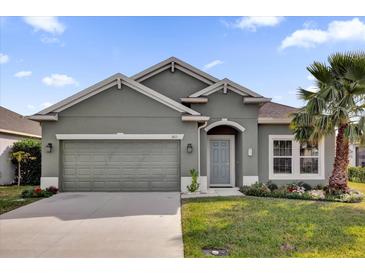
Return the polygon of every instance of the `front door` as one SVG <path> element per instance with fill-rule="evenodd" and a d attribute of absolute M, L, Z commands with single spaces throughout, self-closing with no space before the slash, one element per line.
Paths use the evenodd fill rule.
<path fill-rule="evenodd" d="M 209 167 L 209 180 L 211 186 L 231 186 L 233 180 L 232 176 L 235 176 L 232 173 L 232 164 L 231 160 L 233 155 L 231 155 L 231 151 L 234 151 L 231 146 L 235 144 L 231 140 L 233 136 L 226 137 L 217 135 L 209 141 L 209 162 L 210 160 Z"/>

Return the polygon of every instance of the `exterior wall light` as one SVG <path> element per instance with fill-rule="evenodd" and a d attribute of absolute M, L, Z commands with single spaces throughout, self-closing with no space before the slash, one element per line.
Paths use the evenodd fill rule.
<path fill-rule="evenodd" d="M 52 143 L 48 143 L 46 146 L 46 151 L 49 153 L 53 152 L 52 151 L 53 146 Z"/>
<path fill-rule="evenodd" d="M 187 145 L 187 153 L 192 153 L 193 151 L 193 147 L 191 143 L 190 143 L 188 144 Z"/>

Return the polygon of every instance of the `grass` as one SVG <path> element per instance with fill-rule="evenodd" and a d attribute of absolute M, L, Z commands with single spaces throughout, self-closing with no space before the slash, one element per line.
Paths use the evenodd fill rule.
<path fill-rule="evenodd" d="M 28 188 L 32 188 L 32 186 L 20 186 L 20 187 L 12 185 L 13 186 L 0 186 L 0 214 L 2 214 L 17 208 L 36 201 L 40 199 L 41 198 L 21 198 L 20 194 L 23 190 Z"/>
<path fill-rule="evenodd" d="M 247 197 L 215 198 L 210 198 L 183 200 L 182 210 L 184 249 L 185 257 L 210 257 L 202 252 L 202 248 L 223 248 L 228 249 L 229 257 L 365 257 L 365 202 L 353 204 L 268 198 Z M 365 193 L 365 184 L 357 183 L 350 183 L 350 187 L 357 189 Z"/>

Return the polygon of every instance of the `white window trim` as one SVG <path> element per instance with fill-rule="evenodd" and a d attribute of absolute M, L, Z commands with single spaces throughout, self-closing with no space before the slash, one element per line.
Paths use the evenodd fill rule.
<path fill-rule="evenodd" d="M 184 134 L 129 134 L 118 133 L 114 134 L 56 134 L 57 141 L 58 140 L 182 140 L 184 136 Z"/>
<path fill-rule="evenodd" d="M 207 174 L 208 186 L 211 187 L 234 187 L 235 185 L 235 135 L 207 135 L 208 139 L 207 146 Z M 229 185 L 225 184 L 211 184 L 210 179 L 210 141 L 213 140 L 229 140 L 230 142 L 230 183 Z"/>
<path fill-rule="evenodd" d="M 300 174 L 300 158 L 305 158 L 300 156 L 300 144 L 295 140 L 294 135 L 269 135 L 269 180 L 321 180 L 325 179 L 324 172 L 324 139 L 321 139 L 318 144 L 319 155 L 318 159 L 319 159 L 318 163 L 319 165 L 318 170 L 319 174 Z M 292 174 L 275 174 L 273 171 L 273 140 L 292 140 Z"/>

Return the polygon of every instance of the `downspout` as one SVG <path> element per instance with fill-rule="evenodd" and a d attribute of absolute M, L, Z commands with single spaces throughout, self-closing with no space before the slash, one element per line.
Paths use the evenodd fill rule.
<path fill-rule="evenodd" d="M 204 122 L 204 124 L 202 126 L 198 127 L 198 174 L 200 179 L 201 175 L 200 170 L 201 169 L 200 156 L 201 151 L 200 150 L 200 133 L 201 129 L 205 128 L 207 126 L 207 122 Z"/>

